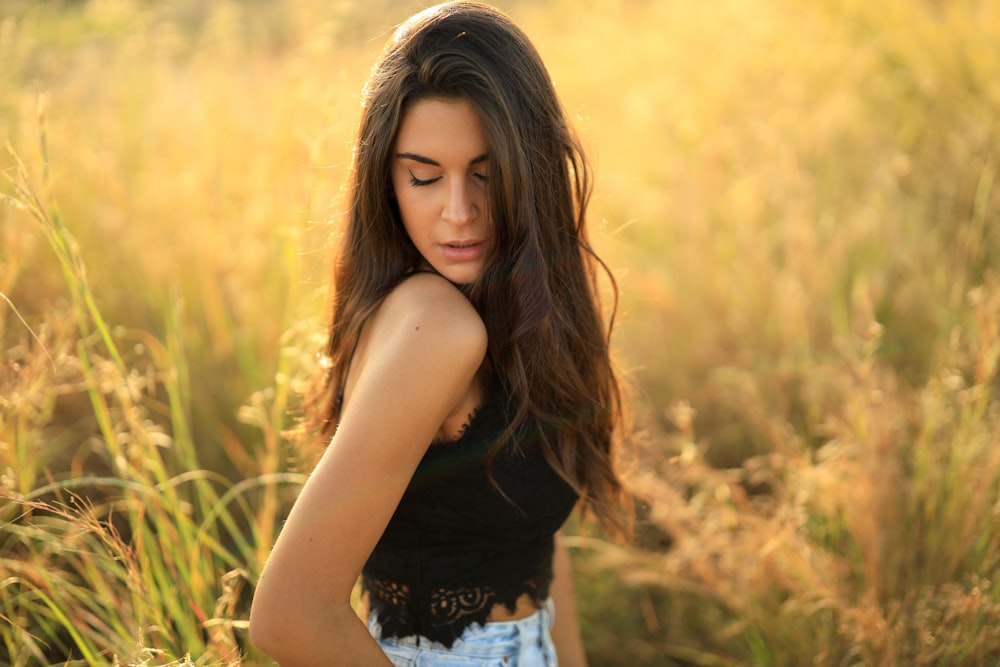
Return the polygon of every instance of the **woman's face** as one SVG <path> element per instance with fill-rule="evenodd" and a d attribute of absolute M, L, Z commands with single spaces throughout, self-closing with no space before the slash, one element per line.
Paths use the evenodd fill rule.
<path fill-rule="evenodd" d="M 492 227 L 486 200 L 489 165 L 489 148 L 485 131 L 477 111 L 465 100 L 426 99 L 415 102 L 405 111 L 396 139 L 392 156 L 391 181 L 404 226 L 411 240 L 429 266 L 453 283 L 463 284 L 474 282 L 482 274 L 490 247 Z"/>

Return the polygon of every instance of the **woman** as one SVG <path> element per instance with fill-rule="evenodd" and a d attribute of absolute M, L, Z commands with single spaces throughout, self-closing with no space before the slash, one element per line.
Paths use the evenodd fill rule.
<path fill-rule="evenodd" d="M 573 608 L 567 555 L 554 536 L 576 504 L 596 515 L 608 530 L 625 527 L 621 487 L 611 461 L 619 426 L 620 400 L 597 295 L 596 267 L 606 268 L 587 246 L 584 222 L 589 190 L 588 169 L 535 48 L 507 16 L 485 5 L 457 1 L 433 7 L 410 18 L 391 39 L 367 83 L 355 151 L 345 237 L 336 263 L 325 375 L 311 405 L 315 428 L 329 444 L 295 504 L 259 579 L 250 620 L 251 640 L 283 665 L 556 665 L 586 665 Z M 362 580 L 368 628 L 349 604 L 358 575 Z"/>

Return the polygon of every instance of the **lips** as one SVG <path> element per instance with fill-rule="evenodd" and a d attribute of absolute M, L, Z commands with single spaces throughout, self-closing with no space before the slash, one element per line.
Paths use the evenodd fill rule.
<path fill-rule="evenodd" d="M 485 243 L 477 240 L 459 240 L 446 243 L 440 246 L 442 254 L 447 260 L 454 262 L 465 262 L 477 260 L 485 253 Z"/>

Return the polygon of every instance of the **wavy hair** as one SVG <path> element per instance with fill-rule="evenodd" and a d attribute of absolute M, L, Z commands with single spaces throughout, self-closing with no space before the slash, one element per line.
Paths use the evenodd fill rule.
<path fill-rule="evenodd" d="M 580 495 L 584 505 L 611 534 L 626 534 L 630 515 L 613 459 L 622 431 L 622 398 L 609 356 L 609 338 L 617 305 L 617 288 L 613 275 L 588 244 L 585 220 L 591 189 L 590 170 L 579 142 L 567 121 L 541 57 L 524 33 L 504 13 L 481 3 L 459 1 L 428 8 L 400 26 L 376 63 L 363 92 L 363 109 L 356 140 L 347 196 L 346 229 L 334 267 L 331 304 L 332 314 L 322 376 L 307 403 L 307 416 L 327 440 L 336 428 L 340 396 L 361 326 L 400 279 L 419 265 L 421 257 L 406 233 L 391 191 L 390 168 L 397 131 L 408 106 L 421 99 L 465 99 L 478 111 L 487 134 L 490 160 L 487 200 L 492 223 L 491 251 L 480 279 L 461 287 L 486 323 L 491 371 L 512 402 L 511 424 L 493 450 L 514 433 L 530 431 L 537 436 L 547 461 Z M 605 272 L 616 296 L 608 325 L 603 326 L 597 270 Z"/>

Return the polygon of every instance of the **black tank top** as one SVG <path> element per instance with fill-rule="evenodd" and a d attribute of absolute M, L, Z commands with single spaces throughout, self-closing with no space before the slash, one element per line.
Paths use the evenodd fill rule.
<path fill-rule="evenodd" d="M 553 537 L 576 504 L 577 494 L 548 466 L 534 438 L 525 433 L 504 444 L 489 468 L 502 493 L 491 483 L 485 466 L 488 450 L 508 424 L 508 406 L 497 387 L 491 387 L 484 402 L 458 440 L 433 443 L 423 458 L 381 538 L 362 571 L 362 586 L 370 595 L 371 609 L 381 627 L 383 637 L 422 636 L 450 647 L 468 625 L 485 623 L 495 603 L 514 611 L 517 599 L 524 593 L 540 604 L 548 595 L 552 575 Z"/>

